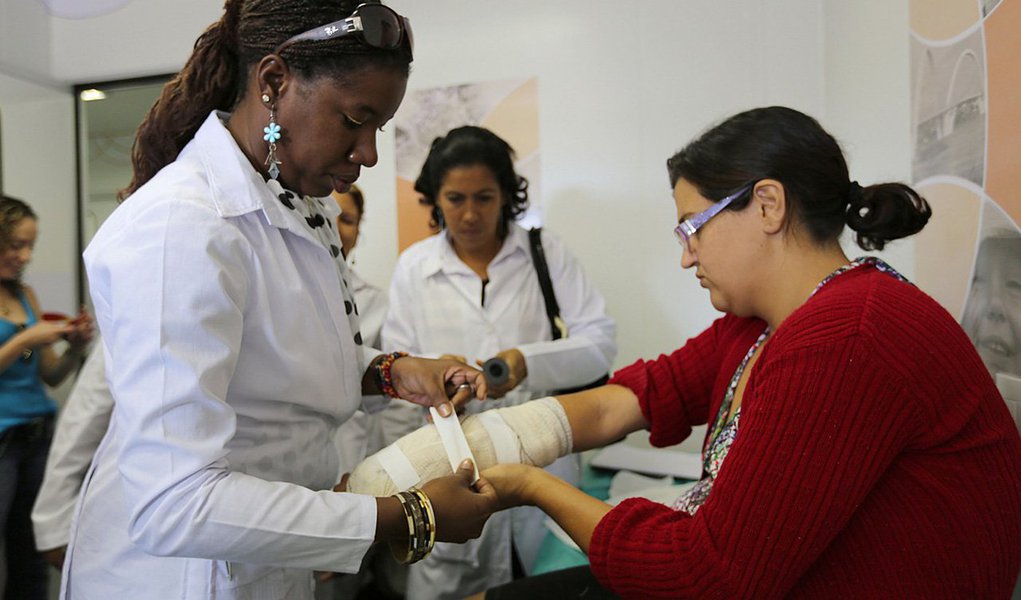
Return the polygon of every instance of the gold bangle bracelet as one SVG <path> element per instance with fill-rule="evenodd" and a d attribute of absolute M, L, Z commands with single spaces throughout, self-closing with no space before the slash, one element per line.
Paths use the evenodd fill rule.
<path fill-rule="evenodd" d="M 414 553 L 411 561 L 416 562 L 425 556 L 426 552 L 427 538 L 426 528 L 427 530 L 426 516 L 419 503 L 416 496 L 410 491 L 405 491 L 404 494 L 412 514 L 414 525 L 413 547 Z"/>
<path fill-rule="evenodd" d="M 398 543 L 392 542 L 390 544 L 391 551 L 395 559 L 404 564 L 411 564 L 414 553 L 413 542 L 415 535 L 415 528 L 411 510 L 405 497 L 401 493 L 395 494 L 401 504 L 407 521 L 409 534 L 407 542 L 405 546 L 405 551 L 400 551 Z"/>
<path fill-rule="evenodd" d="M 425 496 L 416 488 L 412 488 L 406 491 L 409 506 L 413 509 L 412 511 L 415 518 L 416 529 L 415 536 L 415 554 L 412 560 L 416 562 L 424 558 L 431 552 L 433 544 L 431 540 L 435 538 L 431 533 L 434 529 L 433 522 L 427 509 L 420 500 L 419 495 Z"/>
<path fill-rule="evenodd" d="M 415 488 L 400 492 L 395 495 L 401 503 L 408 524 L 409 534 L 406 549 L 395 543 L 391 542 L 391 551 L 396 559 L 404 564 L 412 564 L 426 557 L 432 550 L 435 540 L 435 519 L 431 504 L 425 494 Z"/>
<path fill-rule="evenodd" d="M 432 550 L 435 544 L 436 526 L 436 521 L 435 516 L 431 502 L 427 495 L 419 489 L 414 487 L 409 490 L 416 496 L 424 512 L 426 529 L 428 535 L 428 539 L 425 548 L 425 555 L 428 555 Z"/>

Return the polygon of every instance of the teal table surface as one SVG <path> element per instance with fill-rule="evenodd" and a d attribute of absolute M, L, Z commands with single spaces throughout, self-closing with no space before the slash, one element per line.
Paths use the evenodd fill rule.
<path fill-rule="evenodd" d="M 540 548 L 531 573 L 534 575 L 588 564 L 587 556 L 582 552 L 574 547 L 566 544 L 550 532 L 545 538 Z M 582 468 L 581 479 L 581 489 L 590 495 L 601 500 L 606 500 L 609 496 L 609 489 L 612 478 L 617 471 L 594 468 L 588 465 L 586 461 Z"/>

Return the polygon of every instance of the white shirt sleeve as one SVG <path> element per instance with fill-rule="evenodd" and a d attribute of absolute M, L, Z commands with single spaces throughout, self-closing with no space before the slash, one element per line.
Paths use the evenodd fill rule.
<path fill-rule="evenodd" d="M 588 280 L 578 262 L 559 239 L 543 230 L 542 241 L 552 283 L 562 317 L 568 327 L 568 337 L 564 339 L 523 344 L 518 346 L 527 363 L 528 375 L 523 385 L 530 390 L 553 390 L 587 384 L 608 373 L 617 352 L 615 321 L 606 314 L 604 298 Z"/>
<path fill-rule="evenodd" d="M 104 373 L 104 351 L 98 339 L 83 366 L 66 403 L 61 411 L 48 457 L 43 481 L 32 512 L 32 518 L 37 548 L 42 551 L 66 546 L 75 505 L 85 474 L 108 427 L 113 406 L 113 401 Z"/>

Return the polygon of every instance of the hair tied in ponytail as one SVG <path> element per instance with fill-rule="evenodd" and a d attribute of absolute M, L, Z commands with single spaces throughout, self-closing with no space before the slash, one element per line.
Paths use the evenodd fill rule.
<path fill-rule="evenodd" d="M 852 206 L 859 205 L 862 203 L 864 195 L 862 186 L 856 181 L 851 181 L 849 185 L 847 199 L 848 204 Z"/>
<path fill-rule="evenodd" d="M 220 24 L 222 39 L 226 48 L 236 54 L 240 52 L 239 27 L 241 6 L 243 5 L 243 0 L 226 0 L 224 7 L 224 13 L 221 19 Z"/>

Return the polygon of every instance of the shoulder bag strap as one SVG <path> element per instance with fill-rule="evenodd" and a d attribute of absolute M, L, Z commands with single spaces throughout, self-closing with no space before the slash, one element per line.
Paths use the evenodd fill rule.
<path fill-rule="evenodd" d="M 568 337 L 566 323 L 562 320 L 550 277 L 548 268 L 541 242 L 541 228 L 533 228 L 528 231 L 530 250 L 542 293 L 544 298 L 547 315 L 551 326 L 552 338 L 555 340 Z"/>

